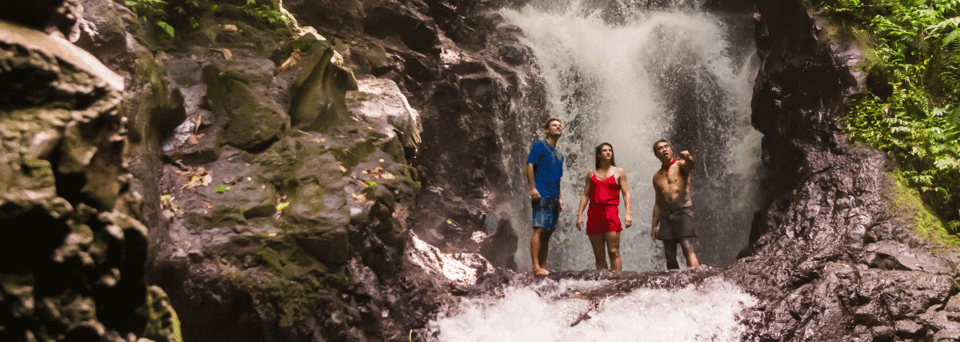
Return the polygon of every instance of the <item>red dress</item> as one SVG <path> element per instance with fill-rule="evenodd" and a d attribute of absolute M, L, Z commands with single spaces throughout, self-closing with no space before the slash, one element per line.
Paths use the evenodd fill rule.
<path fill-rule="evenodd" d="M 589 195 L 590 203 L 587 212 L 587 235 L 601 235 L 607 232 L 617 232 L 622 231 L 618 207 L 620 200 L 620 194 L 621 186 L 617 181 L 617 176 L 615 172 L 614 175 L 605 179 L 600 180 L 595 173 L 591 178 L 591 186 Z"/>

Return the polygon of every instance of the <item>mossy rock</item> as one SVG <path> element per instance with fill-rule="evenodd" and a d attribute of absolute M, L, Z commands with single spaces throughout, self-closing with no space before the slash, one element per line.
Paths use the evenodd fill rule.
<path fill-rule="evenodd" d="M 156 286 L 149 286 L 147 294 L 147 306 L 149 313 L 143 337 L 151 339 L 157 342 L 183 342 L 181 330 L 181 325 L 177 314 L 173 307 L 167 294 L 160 288 Z"/>
<path fill-rule="evenodd" d="M 351 70 L 335 63 L 334 57 L 336 53 L 329 44 L 316 43 L 298 65 L 300 69 L 293 86 L 290 113 L 292 124 L 299 129 L 311 131 L 326 131 L 338 125 L 347 119 L 346 99 L 346 91 L 357 89 L 357 82 Z"/>
<path fill-rule="evenodd" d="M 226 144 L 248 150 L 260 149 L 275 141 L 286 128 L 287 116 L 271 95 L 270 86 L 272 82 L 274 66 L 271 61 L 264 59 L 244 59 L 239 61 L 207 66 L 203 68 L 204 80 L 208 87 L 208 97 L 213 103 L 213 111 L 215 115 L 226 116 L 226 122 L 220 133 L 220 139 Z"/>

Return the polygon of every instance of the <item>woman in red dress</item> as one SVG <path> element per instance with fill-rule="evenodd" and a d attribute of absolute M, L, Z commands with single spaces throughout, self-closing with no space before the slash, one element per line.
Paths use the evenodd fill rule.
<path fill-rule="evenodd" d="M 581 230 L 583 226 L 583 212 L 589 200 L 589 208 L 587 212 L 587 228 L 586 232 L 590 240 L 595 256 L 597 269 L 604 269 L 608 268 L 605 254 L 609 255 L 611 269 L 617 272 L 622 271 L 622 264 L 619 250 L 621 226 L 618 207 L 621 192 L 624 198 L 626 211 L 625 224 L 627 228 L 632 227 L 632 206 L 628 183 L 623 169 L 616 167 L 613 148 L 611 144 L 604 142 L 596 147 L 595 156 L 595 169 L 589 171 L 586 177 L 585 185 L 578 209 L 576 227 Z"/>

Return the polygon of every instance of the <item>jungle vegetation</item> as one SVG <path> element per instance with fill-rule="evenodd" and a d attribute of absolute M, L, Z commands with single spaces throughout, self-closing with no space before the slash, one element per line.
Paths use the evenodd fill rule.
<path fill-rule="evenodd" d="M 867 73 L 867 90 L 853 101 L 843 120 L 848 136 L 857 142 L 872 146 L 888 154 L 897 166 L 893 172 L 897 182 L 916 190 L 927 210 L 935 213 L 940 221 L 923 220 L 914 224 L 934 225 L 954 236 L 960 235 L 960 27 L 960 0 L 814 0 L 813 4 L 821 10 L 821 15 L 837 23 L 848 39 L 855 39 L 865 52 L 866 60 L 860 67 Z M 932 227 L 917 227 L 924 230 Z"/>

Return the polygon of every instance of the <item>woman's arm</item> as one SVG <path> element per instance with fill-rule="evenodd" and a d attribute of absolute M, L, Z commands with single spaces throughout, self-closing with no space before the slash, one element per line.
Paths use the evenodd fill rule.
<path fill-rule="evenodd" d="M 632 226 L 632 201 L 631 197 L 628 182 L 624 171 L 621 167 L 620 172 L 619 179 L 621 187 L 621 191 L 625 204 L 625 227 L 628 228 Z"/>
<path fill-rule="evenodd" d="M 591 185 L 591 179 L 595 171 L 590 170 L 585 178 L 584 190 L 581 196 L 580 201 L 578 208 L 577 215 L 576 226 L 578 230 L 582 230 L 583 222 L 583 212 L 587 205 L 589 198 L 590 189 Z"/>

